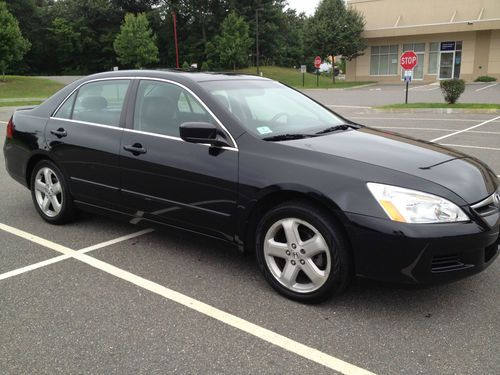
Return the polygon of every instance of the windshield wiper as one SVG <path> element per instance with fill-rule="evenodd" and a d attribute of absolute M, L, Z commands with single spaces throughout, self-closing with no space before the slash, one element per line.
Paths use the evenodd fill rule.
<path fill-rule="evenodd" d="M 346 130 L 350 128 L 353 129 L 358 129 L 361 127 L 360 126 L 352 124 L 342 124 L 340 125 L 332 126 L 325 129 L 314 134 L 319 135 L 324 134 L 332 132 L 339 130 Z"/>
<path fill-rule="evenodd" d="M 307 138 L 314 137 L 318 135 L 316 134 L 310 134 L 292 133 L 290 134 L 284 134 L 266 137 L 262 138 L 263 140 L 268 141 L 276 141 L 293 140 Z"/>

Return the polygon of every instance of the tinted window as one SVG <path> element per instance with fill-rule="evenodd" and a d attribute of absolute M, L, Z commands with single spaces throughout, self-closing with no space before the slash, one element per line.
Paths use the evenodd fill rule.
<path fill-rule="evenodd" d="M 179 128 L 182 123 L 187 122 L 214 122 L 211 116 L 191 94 L 182 88 L 176 85 L 168 83 L 155 81 L 142 80 L 139 85 L 135 107 L 134 116 L 134 128 L 138 130 L 170 136 L 179 137 Z"/>
<path fill-rule="evenodd" d="M 82 86 L 78 91 L 74 107 L 72 119 L 82 121 L 113 126 L 119 126 L 119 122 L 127 89 L 129 84 L 129 80 L 111 80 L 107 81 L 101 81 L 89 83 Z"/>
<path fill-rule="evenodd" d="M 58 118 L 67 119 L 71 119 L 73 106 L 76 96 L 76 92 L 75 92 L 67 99 L 54 116 L 54 117 Z"/>

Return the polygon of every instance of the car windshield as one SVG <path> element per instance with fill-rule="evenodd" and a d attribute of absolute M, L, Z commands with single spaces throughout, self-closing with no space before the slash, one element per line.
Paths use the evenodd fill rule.
<path fill-rule="evenodd" d="M 344 121 L 331 112 L 300 93 L 274 81 L 252 80 L 232 80 L 228 81 L 208 81 L 199 83 L 217 100 L 243 124 L 248 131 L 262 138 L 267 138 L 272 136 L 288 134 L 313 134 L 334 126 L 341 125 Z"/>

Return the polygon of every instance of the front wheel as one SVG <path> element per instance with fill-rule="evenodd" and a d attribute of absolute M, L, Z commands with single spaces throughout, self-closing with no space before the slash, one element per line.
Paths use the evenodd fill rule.
<path fill-rule="evenodd" d="M 338 226 L 323 210 L 303 202 L 288 202 L 274 208 L 264 215 L 257 228 L 256 239 L 256 252 L 259 265 L 267 280 L 275 290 L 287 297 L 305 303 L 315 303 L 320 302 L 333 295 L 340 293 L 348 284 L 351 273 L 351 265 L 347 242 Z"/>
<path fill-rule="evenodd" d="M 52 162 L 48 160 L 42 160 L 35 165 L 31 178 L 31 189 L 32 197 L 35 207 L 42 218 L 46 221 L 53 224 L 63 224 L 73 219 L 75 215 L 75 210 L 72 199 L 70 195 L 68 186 L 59 168 Z"/>

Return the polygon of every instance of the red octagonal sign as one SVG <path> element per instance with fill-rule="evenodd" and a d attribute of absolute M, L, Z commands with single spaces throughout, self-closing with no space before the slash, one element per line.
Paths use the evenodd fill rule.
<path fill-rule="evenodd" d="M 400 59 L 400 63 L 401 67 L 405 70 L 411 70 L 416 66 L 418 62 L 418 58 L 414 51 L 406 51 L 401 55 Z"/>
<path fill-rule="evenodd" d="M 314 62 L 314 64 L 315 68 L 319 69 L 321 65 L 322 60 L 320 56 L 316 56 Z"/>

